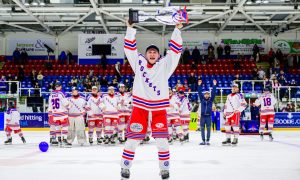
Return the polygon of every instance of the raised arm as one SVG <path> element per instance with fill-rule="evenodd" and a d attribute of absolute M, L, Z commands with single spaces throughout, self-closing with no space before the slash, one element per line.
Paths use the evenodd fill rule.
<path fill-rule="evenodd" d="M 139 54 L 137 50 L 136 41 L 136 29 L 134 29 L 132 25 L 130 25 L 127 21 L 127 29 L 124 41 L 124 51 L 127 58 L 134 72 L 135 72 L 138 61 Z"/>
<path fill-rule="evenodd" d="M 171 39 L 169 42 L 169 50 L 168 50 L 166 55 L 163 59 L 166 65 L 166 70 L 168 73 L 168 77 L 170 77 L 173 73 L 178 65 L 181 56 L 182 48 L 182 40 L 180 28 L 182 27 L 182 24 L 177 24 L 172 34 Z"/>
<path fill-rule="evenodd" d="M 240 107 L 238 109 L 239 112 L 241 112 L 245 110 L 247 106 L 247 102 L 245 100 L 243 95 L 241 93 L 240 96 Z"/>
<path fill-rule="evenodd" d="M 202 80 L 198 80 L 198 93 L 200 101 L 201 103 L 204 98 L 202 91 Z"/>

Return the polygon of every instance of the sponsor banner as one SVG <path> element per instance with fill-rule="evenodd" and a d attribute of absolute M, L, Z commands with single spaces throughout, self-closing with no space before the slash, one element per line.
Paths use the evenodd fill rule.
<path fill-rule="evenodd" d="M 291 40 L 275 40 L 273 43 L 273 47 L 275 50 L 280 49 L 284 54 L 293 53 L 300 53 L 300 41 L 298 40 L 299 41 Z"/>
<path fill-rule="evenodd" d="M 231 54 L 236 55 L 239 53 L 241 54 L 248 55 L 252 55 L 253 53 L 252 48 L 256 43 L 260 50 L 260 54 L 267 53 L 266 45 L 267 46 L 265 39 L 221 39 L 221 44 L 226 45 L 226 44 L 230 44 L 231 48 Z"/>
<path fill-rule="evenodd" d="M 277 128 L 300 128 L 300 113 L 294 112 L 296 113 L 276 113 L 275 116 L 275 122 L 274 127 Z"/>
<path fill-rule="evenodd" d="M 241 129 L 242 133 L 258 133 L 259 131 L 259 121 L 253 120 L 242 120 L 240 121 L 241 127 Z"/>
<path fill-rule="evenodd" d="M 4 129 L 4 113 L 2 113 L 4 112 L 0 113 L 0 131 L 3 131 Z"/>
<path fill-rule="evenodd" d="M 187 40 L 185 39 L 183 43 L 183 48 L 184 46 L 183 50 L 183 52 L 186 47 L 190 50 L 191 54 L 196 45 L 199 50 L 201 55 L 207 55 L 208 51 L 207 50 L 210 43 L 211 43 L 210 40 L 191 40 L 187 39 Z"/>
<path fill-rule="evenodd" d="M 55 50 L 55 39 L 49 38 L 30 38 L 26 39 L 18 38 L 9 38 L 7 41 L 7 49 L 6 54 L 8 55 L 12 55 L 14 50 L 17 48 L 26 50 L 29 56 L 36 56 L 43 55 L 47 55 L 47 50 L 44 46 L 44 44 L 48 45 L 48 46 L 54 50 Z"/>
<path fill-rule="evenodd" d="M 196 112 L 191 112 L 190 116 L 191 118 L 189 126 L 189 130 L 190 130 L 194 131 L 198 129 L 198 113 Z"/>
<path fill-rule="evenodd" d="M 21 126 L 23 128 L 38 128 L 49 127 L 48 124 L 48 113 L 21 113 L 20 127 Z"/>
<path fill-rule="evenodd" d="M 97 60 L 100 59 L 100 55 L 94 56 L 92 54 L 92 45 L 95 44 L 111 44 L 112 51 L 111 49 L 112 54 L 111 56 L 107 56 L 107 59 L 124 59 L 124 47 L 123 49 L 124 43 L 124 35 L 120 34 L 79 34 L 78 37 L 78 57 L 79 61 L 82 59 L 93 60 L 93 59 Z"/>

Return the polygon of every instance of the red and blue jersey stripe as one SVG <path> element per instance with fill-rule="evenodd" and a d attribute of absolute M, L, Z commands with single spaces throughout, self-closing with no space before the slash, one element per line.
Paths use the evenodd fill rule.
<path fill-rule="evenodd" d="M 159 160 L 164 161 L 169 160 L 170 156 L 170 155 L 169 151 L 164 151 L 166 152 L 158 152 Z"/>
<path fill-rule="evenodd" d="M 169 107 L 169 99 L 155 100 L 148 100 L 141 98 L 137 96 L 133 96 L 133 106 L 137 106 L 148 109 L 152 109 L 165 108 Z"/>
<path fill-rule="evenodd" d="M 170 50 L 171 50 L 177 54 L 181 52 L 182 50 L 182 45 L 179 44 L 172 40 L 170 40 L 169 44 Z"/>
<path fill-rule="evenodd" d="M 131 40 L 125 39 L 124 46 L 124 48 L 131 50 L 136 50 L 137 49 L 136 44 L 136 40 L 134 39 L 135 40 Z"/>
<path fill-rule="evenodd" d="M 134 158 L 135 152 L 134 152 L 127 150 L 124 149 L 122 157 L 123 158 L 127 160 L 133 160 Z"/>

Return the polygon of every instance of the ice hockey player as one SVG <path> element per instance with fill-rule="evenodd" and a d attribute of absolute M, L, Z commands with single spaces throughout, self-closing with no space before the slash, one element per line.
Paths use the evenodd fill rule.
<path fill-rule="evenodd" d="M 119 113 L 118 111 L 119 107 L 119 100 L 118 96 L 115 95 L 115 91 L 113 86 L 109 86 L 111 87 L 108 87 L 108 94 L 103 95 L 102 102 L 100 105 L 101 109 L 102 108 L 104 124 L 104 142 L 105 144 L 109 144 L 109 143 L 114 145 L 116 142 L 115 137 L 116 139 L 116 134 L 118 129 Z"/>
<path fill-rule="evenodd" d="M 9 102 L 7 112 L 6 110 L 5 116 L 5 120 L 6 126 L 5 131 L 7 136 L 7 140 L 3 143 L 5 143 L 5 145 L 12 144 L 12 139 L 11 134 L 13 130 L 14 132 L 14 133 L 19 135 L 21 139 L 24 144 L 26 143 L 26 141 L 23 135 L 22 131 L 20 127 L 20 114 L 16 108 L 15 107 L 13 103 L 14 102 Z"/>
<path fill-rule="evenodd" d="M 265 88 L 264 91 L 264 93 L 255 101 L 254 105 L 259 106 L 261 106 L 260 111 L 260 125 L 259 132 L 261 139 L 262 140 L 263 140 L 264 130 L 266 125 L 267 125 L 269 134 L 269 137 L 270 141 L 273 141 L 273 137 L 272 133 L 274 122 L 275 110 L 274 112 L 275 105 L 277 102 L 277 101 L 273 94 L 270 92 L 269 88 Z"/>
<path fill-rule="evenodd" d="M 185 96 L 184 91 L 180 90 L 178 94 L 180 103 L 181 105 L 179 110 L 180 116 L 181 125 L 183 132 L 183 138 L 180 138 L 180 141 L 183 142 L 188 142 L 189 140 L 189 129 L 190 117 L 191 107 L 188 98 Z"/>
<path fill-rule="evenodd" d="M 50 144 L 53 145 L 58 145 L 58 143 L 62 144 L 62 142 L 67 143 L 67 138 L 69 122 L 68 119 L 68 113 L 67 109 L 69 102 L 66 97 L 66 95 L 62 90 L 61 81 L 60 83 L 59 81 L 55 83 L 55 90 L 50 93 L 49 100 L 49 108 L 48 106 L 49 119 L 48 123 L 50 127 Z M 56 138 L 56 137 L 58 136 L 58 142 Z M 62 134 L 62 139 L 61 137 Z"/>
<path fill-rule="evenodd" d="M 181 140 L 183 137 L 183 135 L 181 131 L 181 126 L 179 110 L 180 106 L 180 102 L 178 96 L 173 94 L 173 92 L 171 88 L 169 88 L 169 92 L 170 106 L 167 110 L 167 114 L 169 137 L 169 143 L 171 144 L 173 140 L 173 135 L 178 135 Z M 174 132 L 173 133 L 173 128 L 176 131 Z"/>
<path fill-rule="evenodd" d="M 226 140 L 221 143 L 224 145 L 237 145 L 238 141 L 238 137 L 240 132 L 239 128 L 240 116 L 242 111 L 244 111 L 247 106 L 247 104 L 243 96 L 239 91 L 239 85 L 237 84 L 233 84 L 232 87 L 232 93 L 228 95 L 225 104 L 224 108 L 225 124 Z M 231 141 L 231 134 L 233 134 L 234 138 L 232 142 Z"/>
<path fill-rule="evenodd" d="M 125 130 L 127 126 L 126 126 L 128 122 L 130 117 L 130 113 L 129 104 L 131 97 L 130 93 L 125 92 L 125 85 L 121 83 L 117 86 L 119 87 L 119 91 L 117 95 L 118 95 L 120 105 L 119 114 L 118 131 L 118 139 L 120 143 L 126 142 L 125 141 Z"/>
<path fill-rule="evenodd" d="M 103 128 L 103 117 L 101 109 L 99 106 L 101 102 L 101 97 L 99 92 L 97 86 L 93 86 L 92 88 L 92 92 L 90 96 L 88 96 L 87 101 L 87 106 L 86 104 L 88 126 L 89 143 L 92 145 L 93 143 L 93 137 L 94 131 L 96 128 L 97 143 L 98 145 L 102 143 L 101 135 Z"/>
<path fill-rule="evenodd" d="M 82 146 L 86 143 L 85 125 L 85 121 L 84 116 L 86 113 L 85 106 L 86 108 L 86 100 L 79 94 L 79 90 L 77 87 L 73 87 L 72 90 L 72 96 L 68 98 L 69 104 L 68 110 L 69 122 L 70 124 L 68 129 L 68 133 L 67 142 L 65 145 L 67 147 L 71 147 L 73 142 L 76 136 L 79 144 Z"/>
<path fill-rule="evenodd" d="M 123 179 L 130 178 L 130 172 L 129 170 L 132 165 L 136 149 L 142 139 L 144 139 L 147 131 L 149 117 L 151 119 L 152 137 L 155 138 L 158 150 L 160 173 L 162 179 L 168 179 L 169 177 L 170 157 L 168 139 L 168 132 L 166 110 L 169 106 L 168 80 L 176 68 L 178 64 L 182 49 L 182 41 L 180 29 L 183 24 L 178 24 L 174 30 L 169 44 L 170 48 L 166 56 L 159 59 L 159 48 L 154 45 L 147 46 L 145 55 L 139 54 L 137 50 L 135 37 L 136 33 L 136 29 L 134 29 L 132 24 L 127 22 L 127 30 L 125 38 L 124 50 L 130 64 L 135 74 L 133 89 L 133 108 L 131 116 L 130 123 L 128 124 L 126 136 L 129 139 L 126 141 L 121 162 L 121 175 Z"/>

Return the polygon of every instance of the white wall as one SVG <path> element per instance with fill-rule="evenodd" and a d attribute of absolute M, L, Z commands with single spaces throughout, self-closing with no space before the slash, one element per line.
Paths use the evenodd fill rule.
<path fill-rule="evenodd" d="M 238 32 L 233 32 L 231 33 L 225 32 L 217 36 L 213 33 L 205 32 L 182 32 L 183 41 L 189 40 L 190 41 L 194 41 L 209 40 L 214 43 L 215 42 L 219 43 L 222 39 L 227 38 L 238 39 L 247 38 L 266 39 L 267 50 L 272 46 L 272 42 L 276 39 L 300 40 L 300 33 L 295 32 L 280 34 L 276 37 L 262 34 L 260 33 Z M 143 33 L 138 30 L 137 35 L 137 43 L 138 49 L 141 53 L 145 52 L 145 49 L 148 45 L 153 44 L 157 45 L 163 53 L 164 48 L 168 46 L 168 41 L 171 35 L 169 34 L 164 37 L 155 35 L 148 33 Z M 64 35 L 65 36 L 60 36 L 57 40 L 57 48 L 56 50 L 58 54 L 63 50 L 70 50 L 74 55 L 78 55 L 78 33 L 82 32 L 71 32 Z M 0 54 L 10 55 L 5 52 L 5 43 L 8 38 L 30 38 L 37 37 L 41 38 L 45 37 L 50 38 L 42 34 L 35 33 L 29 32 L 19 32 L 17 33 L 11 32 L 4 34 L 4 37 L 0 37 Z"/>

